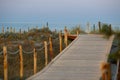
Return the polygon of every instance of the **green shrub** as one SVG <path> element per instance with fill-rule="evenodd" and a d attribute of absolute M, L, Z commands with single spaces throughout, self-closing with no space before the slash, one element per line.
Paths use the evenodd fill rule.
<path fill-rule="evenodd" d="M 114 60 L 120 59 L 120 54 L 118 50 L 116 53 L 109 54 L 108 58 Z"/>
<path fill-rule="evenodd" d="M 103 24 L 102 26 L 101 33 L 109 37 L 110 36 L 112 35 L 112 31 L 111 26 L 107 25 L 108 24 Z"/>
<path fill-rule="evenodd" d="M 70 32 L 70 34 L 77 34 L 77 30 L 79 33 L 86 33 L 84 31 L 80 29 L 80 26 L 75 26 L 77 27 L 73 27 L 69 30 Z"/>

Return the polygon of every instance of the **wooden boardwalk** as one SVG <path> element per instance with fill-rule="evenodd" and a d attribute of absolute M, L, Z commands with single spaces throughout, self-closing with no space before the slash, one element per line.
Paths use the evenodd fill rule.
<path fill-rule="evenodd" d="M 35 75 L 34 75 L 26 80 L 99 80 L 101 75 L 100 66 L 101 62 L 106 61 L 107 59 L 107 54 L 108 52 L 109 54 L 113 39 L 112 38 L 108 40 L 104 38 L 100 35 L 95 35 L 89 34 L 87 35 L 80 35 L 64 50 L 54 59 L 41 71 Z"/>

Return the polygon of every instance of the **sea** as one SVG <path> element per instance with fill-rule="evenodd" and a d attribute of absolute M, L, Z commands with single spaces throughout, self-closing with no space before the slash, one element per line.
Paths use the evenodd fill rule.
<path fill-rule="evenodd" d="M 36 28 L 37 26 L 38 29 L 41 28 L 48 26 L 50 30 L 54 31 L 55 29 L 57 31 L 64 30 L 64 29 L 66 25 L 67 29 L 70 29 L 68 30 L 72 29 L 72 28 L 77 26 L 78 27 L 79 25 L 80 29 L 81 29 L 85 31 L 88 29 L 88 24 L 48 24 L 34 23 L 0 23 L 0 34 L 2 31 L 2 27 L 4 27 L 4 29 L 6 32 L 8 27 L 10 29 L 11 26 L 14 30 L 14 27 L 17 33 L 21 28 L 21 31 L 28 31 L 28 27 L 29 29 Z M 119 25 L 117 24 L 113 25 L 112 24 L 112 28 L 116 30 L 120 30 L 120 23 Z M 96 29 L 98 29 L 98 24 L 93 24 L 89 24 L 89 30 L 93 30 L 93 26 L 95 25 Z"/>
<path fill-rule="evenodd" d="M 29 29 L 36 28 L 37 26 L 38 29 L 41 28 L 48 26 L 50 30 L 55 31 L 53 30 L 61 31 L 59 30 L 64 30 L 65 26 L 69 29 L 72 29 L 73 27 L 80 26 L 81 30 L 82 29 L 86 28 L 84 26 L 86 25 L 82 25 L 82 28 L 80 24 L 47 24 L 49 25 L 38 23 L 0 23 L 0 32 L 2 32 L 2 28 L 3 26 L 5 31 L 6 31 L 8 27 L 9 30 L 12 26 L 12 29 L 15 28 L 16 32 L 20 30 L 21 29 L 23 31 L 27 31 L 28 29 L 29 27 Z"/>

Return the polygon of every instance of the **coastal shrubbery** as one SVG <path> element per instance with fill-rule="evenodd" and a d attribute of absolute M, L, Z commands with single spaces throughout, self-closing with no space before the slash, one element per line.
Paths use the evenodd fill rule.
<path fill-rule="evenodd" d="M 108 37 L 112 35 L 113 32 L 111 28 L 111 25 L 103 24 L 102 27 L 101 32 L 99 33 L 101 33 Z"/>
<path fill-rule="evenodd" d="M 84 31 L 79 27 L 81 26 L 76 26 L 74 27 L 73 27 L 69 30 L 70 34 L 77 34 L 77 30 L 78 32 L 79 33 L 85 33 L 85 31 Z"/>
<path fill-rule="evenodd" d="M 37 66 L 40 66 L 38 67 L 37 67 L 37 71 L 39 71 L 44 68 L 45 65 L 44 64 L 45 59 L 44 58 L 44 48 L 43 48 L 44 46 L 43 42 L 45 41 L 49 42 L 49 37 L 51 36 L 53 40 L 53 48 L 54 58 L 57 54 L 58 56 L 59 50 L 59 39 L 56 39 L 60 37 L 58 37 L 58 33 L 54 31 L 51 31 L 48 27 L 44 27 L 39 29 L 34 28 L 29 30 L 30 31 L 26 31 L 19 33 L 21 32 L 14 32 L 16 33 L 10 32 L 0 33 L 0 52 L 2 51 L 3 45 L 6 45 L 7 46 L 8 54 L 7 53 L 8 57 L 8 71 L 9 69 L 8 74 L 9 80 L 19 80 L 19 52 L 17 54 L 13 54 L 20 48 L 17 46 L 22 45 L 23 51 L 23 56 L 24 76 L 23 76 L 25 79 L 30 76 L 33 75 L 33 53 L 31 53 L 27 54 L 27 52 L 32 52 L 35 47 L 37 51 Z M 3 79 L 3 74 L 4 76 L 3 69 L 3 56 L 1 53 L 0 58 L 0 79 Z M 48 56 L 50 62 L 49 48 L 49 44 L 48 46 Z M 43 49 L 42 50 L 39 51 L 39 49 Z M 14 52 L 12 53 L 10 55 L 10 52 Z"/>

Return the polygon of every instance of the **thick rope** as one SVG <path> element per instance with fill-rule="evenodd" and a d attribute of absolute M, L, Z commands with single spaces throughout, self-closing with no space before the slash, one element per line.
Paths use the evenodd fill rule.
<path fill-rule="evenodd" d="M 36 51 L 40 51 L 44 49 L 44 47 L 43 47 L 39 49 L 36 49 Z"/>
<path fill-rule="evenodd" d="M 34 51 L 33 50 L 28 52 L 24 50 L 23 51 L 22 49 L 23 53 L 28 54 L 32 54 Z"/>
<path fill-rule="evenodd" d="M 8 51 L 6 51 L 10 54 L 15 55 L 20 52 L 18 51 L 20 50 L 18 50 L 14 52 Z"/>

